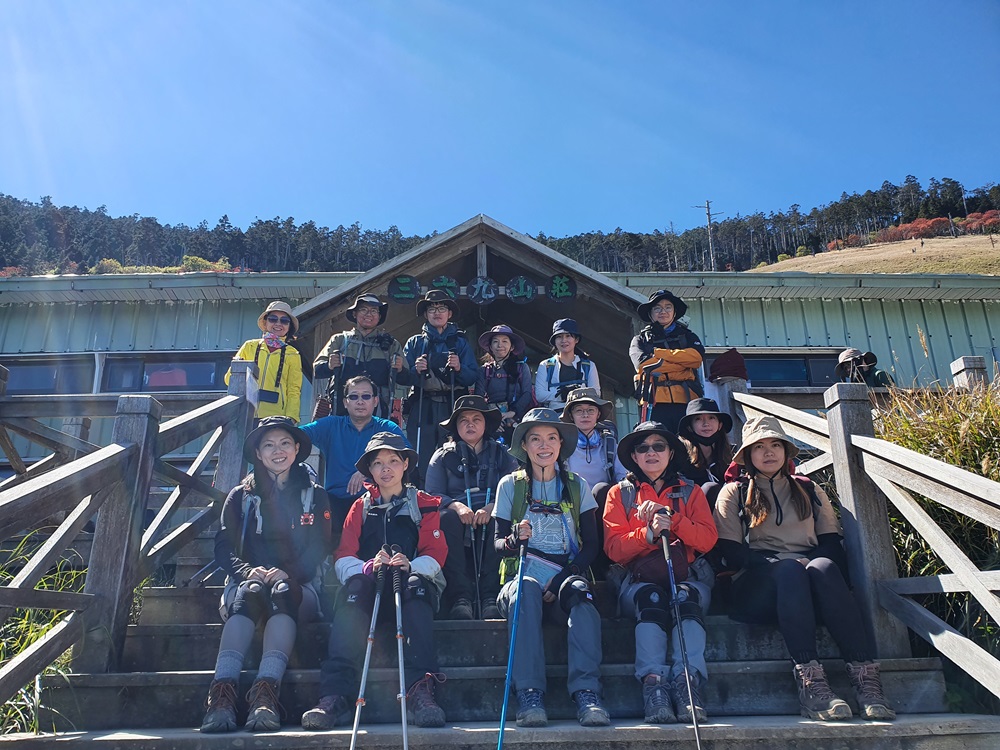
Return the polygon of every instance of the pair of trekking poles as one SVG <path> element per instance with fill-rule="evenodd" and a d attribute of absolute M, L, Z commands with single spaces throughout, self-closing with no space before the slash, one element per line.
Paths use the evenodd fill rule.
<path fill-rule="evenodd" d="M 392 567 L 394 601 L 396 620 L 396 634 L 399 670 L 399 691 L 398 698 L 401 706 L 402 738 L 404 750 L 408 750 L 408 735 L 404 659 L 404 640 L 401 603 L 403 579 L 403 570 L 397 566 Z M 376 590 L 370 627 L 368 635 L 359 693 L 356 703 L 356 708 L 352 730 L 350 749 L 355 750 L 357 741 L 361 711 L 366 702 L 365 695 L 366 686 L 374 640 L 374 636 L 384 583 L 386 566 L 380 566 L 376 576 Z M 390 555 L 401 552 L 399 545 L 383 545 L 383 551 Z"/>
<path fill-rule="evenodd" d="M 673 565 L 670 557 L 668 535 L 661 535 L 661 544 L 666 561 L 669 575 L 672 611 L 677 628 L 684 672 L 691 710 L 693 729 L 697 750 L 701 750 L 701 741 L 696 706 L 693 694 L 690 668 L 680 615 L 680 603 Z M 520 607 L 520 595 L 523 584 L 527 549 L 527 540 L 520 540 L 518 575 L 515 601 L 512 616 L 512 624 L 503 702 L 501 711 L 497 750 L 502 750 L 511 685 Z M 668 508 L 663 510 L 669 512 Z"/>

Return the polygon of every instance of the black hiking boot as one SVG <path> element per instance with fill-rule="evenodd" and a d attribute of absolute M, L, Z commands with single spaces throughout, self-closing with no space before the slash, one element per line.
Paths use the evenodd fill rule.
<path fill-rule="evenodd" d="M 237 697 L 235 680 L 213 680 L 210 687 L 206 703 L 206 712 L 200 731 L 205 733 L 228 732 L 235 731 L 237 723 L 236 714 L 236 707 Z"/>
<path fill-rule="evenodd" d="M 454 620 L 474 620 L 474 613 L 471 601 L 467 599 L 462 598 L 455 600 L 450 610 L 449 619 Z"/>
<path fill-rule="evenodd" d="M 673 710 L 668 683 L 665 683 L 661 676 L 654 674 L 649 674 L 642 679 L 642 691 L 644 706 L 644 722 L 654 724 L 666 724 L 675 723 L 677 719 Z"/>
<path fill-rule="evenodd" d="M 608 712 L 601 704 L 599 696 L 593 691 L 584 689 L 574 692 L 573 698 L 577 706 L 577 717 L 581 726 L 589 727 L 598 726 L 608 726 L 610 722 L 610 717 Z"/>
<path fill-rule="evenodd" d="M 481 611 L 483 620 L 497 620 L 502 619 L 495 598 L 489 598 L 481 600 Z"/>
<path fill-rule="evenodd" d="M 303 729 L 314 731 L 326 731 L 334 728 L 339 724 L 347 721 L 350 716 L 350 707 L 345 697 L 338 695 L 328 695 L 321 697 L 316 707 L 304 713 L 301 720 Z"/>
<path fill-rule="evenodd" d="M 529 689 L 517 690 L 518 708 L 516 716 L 516 725 L 522 727 L 547 727 L 547 715 L 544 703 L 544 693 L 538 689 Z"/>

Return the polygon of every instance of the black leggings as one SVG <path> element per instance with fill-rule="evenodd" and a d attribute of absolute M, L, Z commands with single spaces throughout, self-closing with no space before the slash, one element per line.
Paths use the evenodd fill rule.
<path fill-rule="evenodd" d="M 825 624 L 845 660 L 851 662 L 866 661 L 874 657 L 858 605 L 837 565 L 830 558 L 818 557 L 804 566 L 799 561 L 790 559 L 760 564 L 750 568 L 734 583 L 731 604 L 731 614 L 734 619 L 759 624 L 777 624 L 792 658 L 798 664 L 818 659 L 816 640 L 817 621 Z"/>

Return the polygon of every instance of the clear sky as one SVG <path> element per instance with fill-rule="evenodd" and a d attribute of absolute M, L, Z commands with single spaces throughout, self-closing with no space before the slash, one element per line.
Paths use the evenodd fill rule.
<path fill-rule="evenodd" d="M 109 214 L 153 216 L 165 223 L 215 224 L 224 213 L 238 227 L 277 216 L 329 226 L 354 223 L 382 230 L 394 224 L 406 235 L 445 230 L 481 212 L 529 234 L 569 235 L 591 230 L 687 228 L 704 222 L 704 200 L 723 216 L 784 210 L 798 202 L 804 210 L 914 174 L 926 188 L 928 177 L 952 177 L 971 189 L 1000 179 L 1000 3 L 995 0 L 738 1 L 434 0 L 108 2 L 100 0 L 3 0 L 0 4 L 0 193 L 34 201 L 47 194 L 57 205 L 106 206 Z"/>

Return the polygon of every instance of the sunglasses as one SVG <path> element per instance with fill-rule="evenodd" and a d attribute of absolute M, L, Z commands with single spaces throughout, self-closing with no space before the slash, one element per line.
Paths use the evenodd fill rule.
<path fill-rule="evenodd" d="M 264 319 L 269 323 L 274 324 L 289 325 L 291 322 L 291 318 L 283 316 L 277 316 L 271 315 Z"/>
<path fill-rule="evenodd" d="M 347 400 L 354 402 L 359 400 L 366 401 L 370 401 L 375 395 L 368 393 L 359 394 L 357 393 L 353 393 L 346 396 Z"/>
<path fill-rule="evenodd" d="M 556 504 L 548 504 L 536 501 L 532 503 L 529 509 L 530 512 L 548 514 L 554 515 L 563 513 L 562 505 Z"/>
<path fill-rule="evenodd" d="M 661 442 L 650 444 L 642 444 L 638 445 L 633 449 L 634 453 L 642 455 L 648 453 L 649 451 L 653 451 L 657 453 L 664 453 L 669 447 L 667 443 Z"/>

